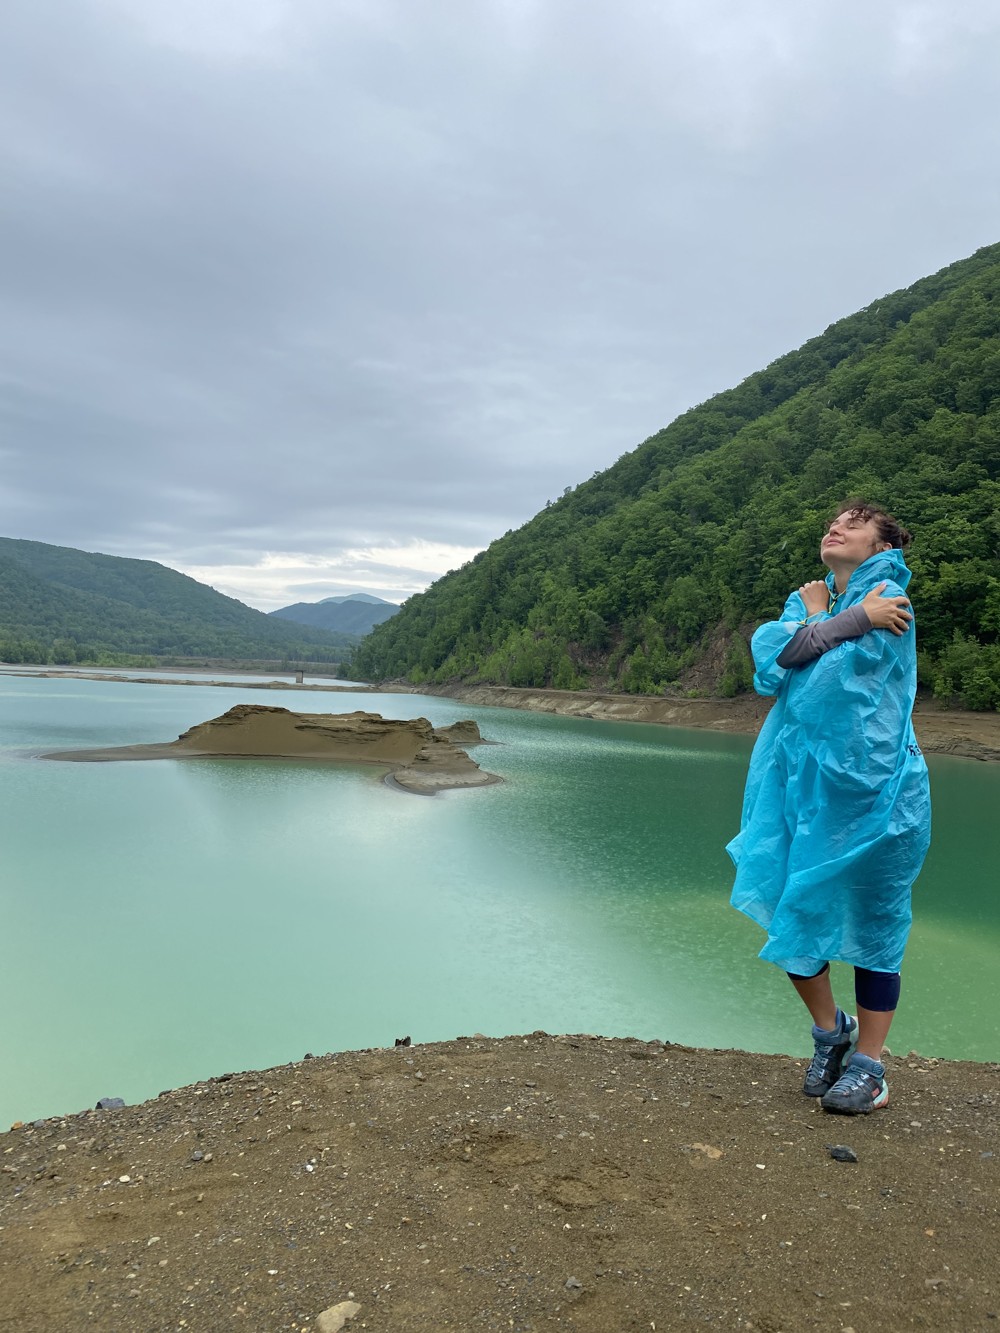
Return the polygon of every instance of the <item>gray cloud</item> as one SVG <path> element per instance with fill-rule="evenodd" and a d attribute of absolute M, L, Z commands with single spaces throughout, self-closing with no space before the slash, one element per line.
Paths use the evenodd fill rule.
<path fill-rule="evenodd" d="M 404 597 L 712 393 L 727 387 L 863 304 L 997 239 L 996 120 L 991 90 L 1000 52 L 1000 15 L 984 0 L 953 13 L 907 0 L 867 9 L 779 0 L 748 7 L 729 0 L 619 6 L 604 0 L 486 0 L 476 5 L 390 0 L 197 0 L 11 0 L 0 16 L 0 151 L 7 190 L 0 218 L 0 421 L 0 532 L 165 561 L 265 608 L 357 587 Z"/>

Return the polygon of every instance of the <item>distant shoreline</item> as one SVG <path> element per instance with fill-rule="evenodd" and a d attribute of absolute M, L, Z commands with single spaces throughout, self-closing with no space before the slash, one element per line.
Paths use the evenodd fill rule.
<path fill-rule="evenodd" d="M 731 698 L 677 698 L 581 691 L 521 688 L 491 685 L 413 685 L 398 681 L 380 685 L 283 681 L 239 681 L 247 689 L 342 693 L 390 693 L 426 695 L 481 706 L 507 708 L 603 721 L 628 722 L 711 730 L 734 734 L 756 735 L 769 711 L 770 701 L 752 693 Z M 919 698 L 914 713 L 914 725 L 920 745 L 926 753 L 994 762 L 1000 761 L 1000 713 L 945 709 L 930 698 Z M 132 684 L 196 685 L 231 687 L 234 682 L 180 677 L 121 675 L 113 671 L 91 672 L 28 666 L 4 669 L 2 675 L 42 678 L 84 679 Z"/>
<path fill-rule="evenodd" d="M 754 694 L 741 695 L 731 699 L 715 698 L 683 699 L 594 692 L 530 689 L 484 685 L 421 686 L 393 686 L 392 689 L 451 698 L 466 704 L 505 707 L 614 722 L 629 722 L 718 731 L 733 734 L 757 735 L 772 702 Z M 945 709 L 930 699 L 919 699 L 912 718 L 919 743 L 925 752 L 990 762 L 1000 761 L 1000 714 Z"/>
<path fill-rule="evenodd" d="M 0 676 L 89 680 L 119 683 L 218 687 L 225 688 L 237 684 L 242 688 L 269 690 L 285 690 L 347 692 L 375 692 L 375 687 L 366 684 L 332 683 L 299 683 L 277 679 L 269 680 L 223 680 L 182 677 L 124 675 L 112 667 L 102 672 L 43 667 L 17 667 L 5 665 Z M 248 674 L 263 676 L 271 674 L 263 670 L 247 669 Z M 232 676 L 242 675 L 240 668 L 231 668 Z"/>

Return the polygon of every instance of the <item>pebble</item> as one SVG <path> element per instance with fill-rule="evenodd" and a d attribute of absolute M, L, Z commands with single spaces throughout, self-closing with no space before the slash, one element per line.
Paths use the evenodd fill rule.
<path fill-rule="evenodd" d="M 340 1333 L 346 1322 L 355 1318 L 362 1308 L 358 1303 L 349 1300 L 330 1307 L 319 1314 L 316 1319 L 315 1326 L 319 1333 Z"/>
<path fill-rule="evenodd" d="M 697 1142 L 690 1144 L 691 1150 L 699 1152 L 711 1160 L 717 1160 L 721 1158 L 725 1155 L 724 1150 L 713 1145 Z"/>
<path fill-rule="evenodd" d="M 572 1291 L 582 1290 L 583 1284 L 580 1280 L 573 1276 L 570 1276 L 564 1284 L 565 1290 Z"/>
<path fill-rule="evenodd" d="M 844 1162 L 857 1163 L 859 1160 L 855 1152 L 849 1146 L 843 1145 L 826 1145 L 828 1149 L 830 1156 L 836 1160 Z"/>
<path fill-rule="evenodd" d="M 95 1109 L 102 1110 L 111 1110 L 124 1108 L 126 1104 L 122 1098 L 118 1097 L 108 1097 L 99 1099 L 96 1105 Z"/>

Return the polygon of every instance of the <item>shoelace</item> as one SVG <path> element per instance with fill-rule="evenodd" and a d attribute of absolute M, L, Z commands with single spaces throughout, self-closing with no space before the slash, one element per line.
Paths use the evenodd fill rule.
<path fill-rule="evenodd" d="M 833 1046 L 826 1046 L 822 1052 L 816 1051 L 811 1059 L 808 1071 L 811 1074 L 820 1074 L 824 1073 L 832 1058 L 834 1058 L 834 1050 Z"/>
<path fill-rule="evenodd" d="M 835 1083 L 840 1076 L 839 1062 L 835 1057 L 825 1058 L 814 1056 L 809 1066 L 805 1077 L 807 1081 L 815 1085 L 825 1086 L 827 1089 Z"/>
<path fill-rule="evenodd" d="M 842 1047 L 845 1034 L 839 1032 L 838 1035 L 829 1042 L 815 1041 L 816 1049 L 810 1063 L 809 1072 L 822 1072 L 823 1068 L 832 1058 L 841 1053 L 837 1048 Z"/>
<path fill-rule="evenodd" d="M 859 1088 L 865 1088 L 872 1092 L 870 1084 L 876 1084 L 876 1091 L 881 1088 L 881 1079 L 869 1071 L 853 1065 L 843 1073 L 838 1081 L 837 1088 L 838 1093 L 847 1094 Z"/>

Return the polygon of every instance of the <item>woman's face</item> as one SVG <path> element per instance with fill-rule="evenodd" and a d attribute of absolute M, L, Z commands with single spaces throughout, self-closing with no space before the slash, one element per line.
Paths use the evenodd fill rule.
<path fill-rule="evenodd" d="M 890 549 L 890 544 L 879 539 L 874 520 L 851 515 L 851 511 L 845 511 L 832 521 L 821 541 L 820 552 L 821 560 L 830 568 L 856 568 L 878 551 Z"/>

